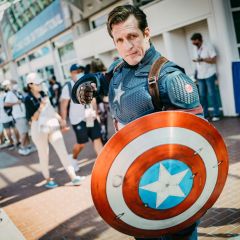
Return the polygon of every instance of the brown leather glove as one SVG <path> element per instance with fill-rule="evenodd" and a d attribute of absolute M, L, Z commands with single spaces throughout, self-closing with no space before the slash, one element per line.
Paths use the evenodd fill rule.
<path fill-rule="evenodd" d="M 78 87 L 77 94 L 77 98 L 79 102 L 80 103 L 85 105 L 86 104 L 90 104 L 93 98 L 96 94 L 96 85 L 93 83 L 87 82 L 82 84 Z"/>

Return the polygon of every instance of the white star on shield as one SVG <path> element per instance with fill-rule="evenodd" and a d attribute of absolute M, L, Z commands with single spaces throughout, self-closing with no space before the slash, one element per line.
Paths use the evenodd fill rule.
<path fill-rule="evenodd" d="M 151 192 L 155 192 L 157 194 L 156 203 L 156 208 L 158 208 L 169 196 L 184 197 L 185 197 L 185 195 L 179 185 L 184 177 L 188 171 L 188 169 L 186 169 L 186 170 L 173 175 L 171 175 L 165 167 L 161 164 L 160 163 L 159 176 L 159 177 L 157 181 L 141 187 L 140 188 Z"/>
<path fill-rule="evenodd" d="M 122 91 L 121 87 L 122 89 L 122 84 L 121 82 L 117 89 L 114 89 L 115 93 L 115 96 L 113 102 L 117 101 L 120 106 L 120 100 L 121 96 L 126 92 L 124 91 Z"/>

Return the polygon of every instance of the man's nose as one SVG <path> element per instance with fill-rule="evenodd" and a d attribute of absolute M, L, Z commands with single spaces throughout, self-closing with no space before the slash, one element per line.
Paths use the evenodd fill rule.
<path fill-rule="evenodd" d="M 124 48 L 127 50 L 131 49 L 133 46 L 132 42 L 128 40 L 124 41 Z"/>

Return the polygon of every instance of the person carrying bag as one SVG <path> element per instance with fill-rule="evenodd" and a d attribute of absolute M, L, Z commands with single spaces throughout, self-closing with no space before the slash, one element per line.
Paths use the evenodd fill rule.
<path fill-rule="evenodd" d="M 42 84 L 43 80 L 35 73 L 30 73 L 27 77 L 26 81 L 29 92 L 25 100 L 26 110 L 26 116 L 31 126 L 31 133 L 32 139 L 37 149 L 42 173 L 46 181 L 45 188 L 54 188 L 59 185 L 50 177 L 49 168 L 49 142 L 53 146 L 60 160 L 71 180 L 74 185 L 80 185 L 82 181 L 85 177 L 76 176 L 74 169 L 68 157 L 67 151 L 62 134 L 61 129 L 66 131 L 66 127 L 63 123 L 61 118 L 55 111 L 51 105 L 49 99 L 42 90 L 41 82 Z"/>

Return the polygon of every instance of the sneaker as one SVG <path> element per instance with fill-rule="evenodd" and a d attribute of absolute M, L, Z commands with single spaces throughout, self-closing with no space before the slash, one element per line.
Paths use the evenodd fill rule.
<path fill-rule="evenodd" d="M 30 150 L 27 148 L 19 148 L 18 153 L 21 155 L 26 156 L 30 154 Z"/>
<path fill-rule="evenodd" d="M 80 169 L 78 165 L 78 161 L 75 159 L 73 159 L 71 154 L 70 153 L 69 158 L 71 163 L 73 167 L 75 172 L 78 172 Z"/>
<path fill-rule="evenodd" d="M 52 189 L 58 187 L 58 184 L 52 180 L 48 182 L 46 183 L 48 184 L 43 185 L 47 188 L 48 188 Z"/>
<path fill-rule="evenodd" d="M 5 148 L 6 148 L 10 145 L 9 144 L 8 142 L 4 142 L 4 143 L 0 145 L 0 149 Z"/>
<path fill-rule="evenodd" d="M 214 117 L 211 119 L 213 122 L 218 121 L 221 119 L 219 117 Z"/>
<path fill-rule="evenodd" d="M 72 160 L 72 164 L 76 173 L 77 172 L 80 170 L 80 166 L 79 168 L 77 160 L 73 159 Z"/>
<path fill-rule="evenodd" d="M 9 144 L 7 147 L 8 150 L 13 150 L 15 148 L 14 144 Z"/>
<path fill-rule="evenodd" d="M 85 176 L 76 176 L 76 178 L 72 180 L 72 184 L 75 186 L 79 186 L 85 178 Z"/>
<path fill-rule="evenodd" d="M 37 148 L 33 145 L 26 147 L 28 148 L 30 153 L 37 151 Z"/>

